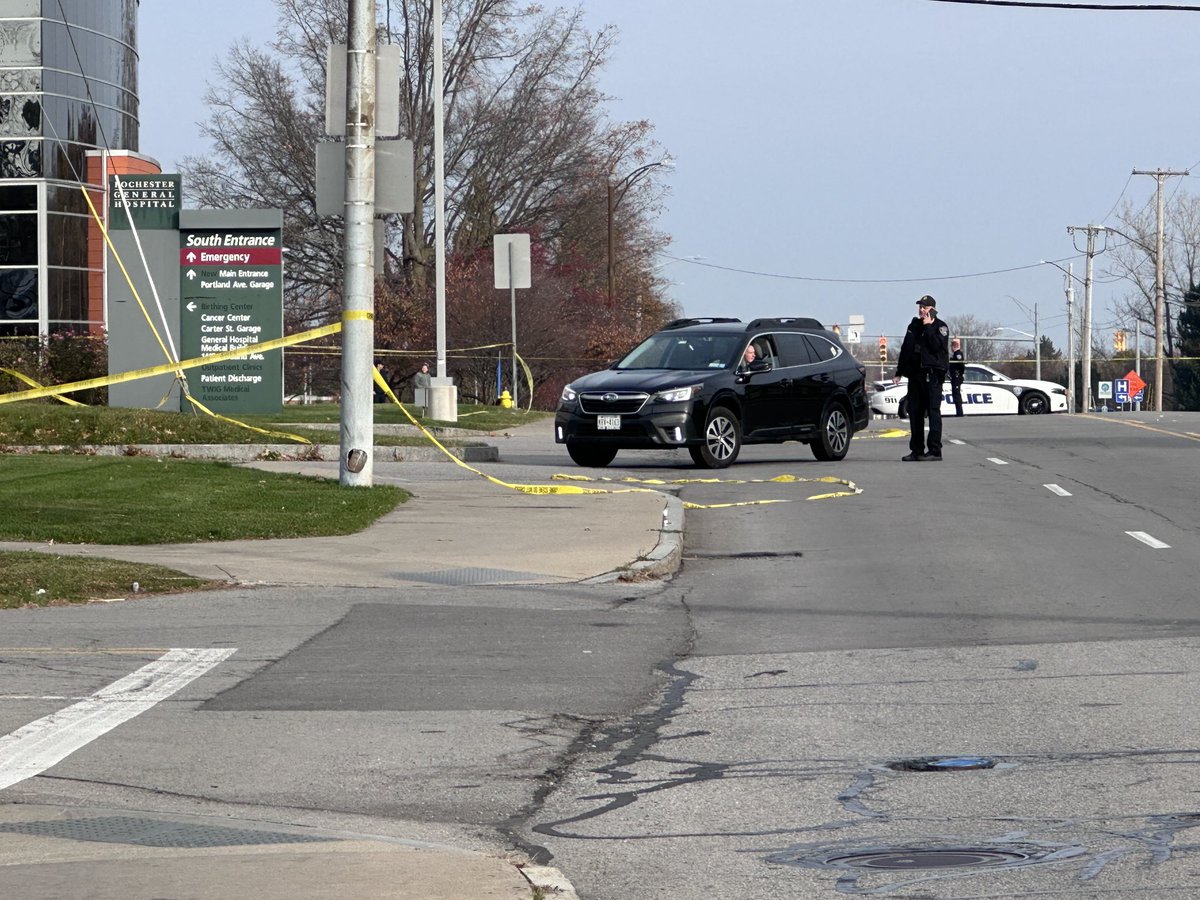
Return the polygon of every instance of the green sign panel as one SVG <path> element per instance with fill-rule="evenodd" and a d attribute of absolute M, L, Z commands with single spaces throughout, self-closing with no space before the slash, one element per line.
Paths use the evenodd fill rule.
<path fill-rule="evenodd" d="M 282 238 L 280 229 L 206 229 L 180 231 L 181 325 L 180 331 L 181 355 L 187 360 L 283 337 Z M 277 412 L 283 407 L 282 349 L 198 367 L 188 375 L 190 394 L 210 409 L 223 414 Z"/>
<path fill-rule="evenodd" d="M 180 198 L 180 176 L 176 174 L 160 174 L 156 175 L 132 175 L 110 176 L 109 205 L 109 221 L 111 229 L 129 230 L 132 222 L 139 229 L 177 229 L 179 222 Z"/>

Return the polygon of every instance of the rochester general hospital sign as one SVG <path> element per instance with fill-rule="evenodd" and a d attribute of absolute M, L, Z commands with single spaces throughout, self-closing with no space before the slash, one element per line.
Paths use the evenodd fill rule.
<path fill-rule="evenodd" d="M 169 229 L 178 228 L 178 213 L 180 206 L 180 175 L 119 175 L 120 185 L 116 184 L 119 176 L 111 176 L 109 187 L 109 217 L 113 228 L 129 228 L 130 216 L 138 228 Z"/>

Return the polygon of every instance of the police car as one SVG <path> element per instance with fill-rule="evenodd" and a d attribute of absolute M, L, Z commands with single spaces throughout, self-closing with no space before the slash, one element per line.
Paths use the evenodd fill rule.
<path fill-rule="evenodd" d="M 1066 388 L 1054 382 L 1031 379 L 1013 379 L 985 365 L 969 362 L 964 369 L 964 382 L 961 389 L 964 415 L 980 415 L 1013 414 L 1032 415 L 1067 411 Z M 903 382 L 893 385 L 888 381 L 876 381 L 877 390 L 871 395 L 870 404 L 873 413 L 907 418 L 907 385 Z M 944 416 L 952 416 L 956 413 L 949 379 L 944 383 L 941 411 Z"/>

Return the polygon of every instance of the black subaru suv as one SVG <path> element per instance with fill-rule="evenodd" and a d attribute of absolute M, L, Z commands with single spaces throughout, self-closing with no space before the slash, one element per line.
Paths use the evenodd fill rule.
<path fill-rule="evenodd" d="M 555 419 L 555 438 L 579 466 L 608 466 L 620 449 L 657 449 L 686 447 L 696 465 L 720 469 L 734 463 L 743 443 L 777 443 L 794 440 L 808 444 L 817 460 L 844 459 L 853 433 L 866 427 L 869 418 L 864 369 L 834 335 L 813 318 L 758 318 L 746 324 L 735 318 L 692 318 L 673 321 L 609 368 L 575 380 L 564 388 Z M 747 363 L 747 347 L 755 347 L 754 361 Z"/>

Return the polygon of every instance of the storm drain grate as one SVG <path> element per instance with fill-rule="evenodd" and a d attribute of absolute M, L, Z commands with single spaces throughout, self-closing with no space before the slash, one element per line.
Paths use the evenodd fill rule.
<path fill-rule="evenodd" d="M 456 586 L 535 581 L 542 579 L 544 576 L 534 573 L 488 568 L 461 568 L 419 573 L 401 573 L 397 576 L 403 580 Z"/>
<path fill-rule="evenodd" d="M 337 840 L 333 838 L 211 825 L 201 825 L 124 816 L 108 816 L 65 820 L 0 823 L 0 833 L 13 833 L 92 842 L 115 843 L 164 848 L 198 848 L 232 846 L 321 842 Z"/>

